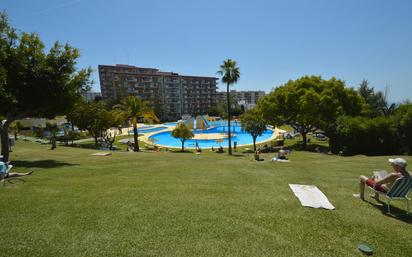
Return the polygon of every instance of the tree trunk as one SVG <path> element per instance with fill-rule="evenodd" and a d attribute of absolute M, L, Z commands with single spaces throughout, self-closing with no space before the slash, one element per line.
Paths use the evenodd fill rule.
<path fill-rule="evenodd" d="M 74 141 L 74 134 L 75 136 L 74 131 L 74 125 L 71 121 L 72 134 L 73 136 L 71 138 L 71 144 L 73 147 Z"/>
<path fill-rule="evenodd" d="M 56 141 L 56 137 L 53 135 L 51 139 L 51 143 L 52 141 L 51 146 L 51 150 L 53 150 L 57 148 Z"/>
<path fill-rule="evenodd" d="M 5 162 L 9 161 L 9 150 L 10 152 L 9 137 L 8 132 L 9 126 L 13 120 L 14 119 L 7 119 L 1 128 L 1 154 L 3 157 L 3 162 Z"/>
<path fill-rule="evenodd" d="M 306 150 L 307 146 L 307 132 L 301 132 L 302 136 L 302 144 L 303 142 L 302 146 L 303 150 Z"/>
<path fill-rule="evenodd" d="M 184 152 L 184 142 L 186 141 L 182 140 L 181 143 L 182 141 L 182 152 Z"/>
<path fill-rule="evenodd" d="M 256 137 L 253 137 L 253 143 L 254 151 L 256 154 Z"/>
<path fill-rule="evenodd" d="M 227 83 L 227 103 L 228 121 L 228 154 L 231 155 L 232 155 L 231 140 L 231 131 L 230 127 L 231 111 L 230 95 L 229 88 L 229 83 Z"/>
<path fill-rule="evenodd" d="M 64 130 L 64 142 L 65 146 L 68 146 L 69 142 L 69 135 L 67 130 L 65 128 Z"/>
<path fill-rule="evenodd" d="M 98 144 L 98 135 L 95 135 L 93 136 L 95 141 L 95 145 L 97 148 Z"/>
<path fill-rule="evenodd" d="M 133 125 L 134 142 L 134 150 L 135 152 L 139 152 L 138 136 L 137 124 L 135 122 Z"/>

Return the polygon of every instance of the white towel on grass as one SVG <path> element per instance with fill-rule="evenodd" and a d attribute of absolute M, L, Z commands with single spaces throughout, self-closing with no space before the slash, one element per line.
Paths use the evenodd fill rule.
<path fill-rule="evenodd" d="M 274 157 L 270 160 L 273 162 L 277 161 L 278 162 L 290 162 L 290 160 L 286 159 L 281 159 Z"/>
<path fill-rule="evenodd" d="M 331 210 L 335 209 L 335 207 L 331 204 L 327 198 L 316 186 L 312 185 L 289 184 L 289 185 L 293 192 L 300 201 L 303 206 L 311 207 L 316 208 L 323 208 Z"/>

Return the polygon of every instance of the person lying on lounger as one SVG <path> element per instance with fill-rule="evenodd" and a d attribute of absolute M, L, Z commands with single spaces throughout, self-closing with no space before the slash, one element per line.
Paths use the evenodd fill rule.
<path fill-rule="evenodd" d="M 25 173 L 15 173 L 9 172 L 13 166 L 8 163 L 10 162 L 6 162 L 0 161 L 0 181 L 2 181 L 6 178 L 17 177 L 30 175 L 34 172 L 32 171 Z"/>
<path fill-rule="evenodd" d="M 411 175 L 406 169 L 407 161 L 401 158 L 394 159 L 388 159 L 393 169 L 391 173 L 380 179 L 373 176 L 369 178 L 363 175 L 360 176 L 359 189 L 360 190 L 359 195 L 360 199 L 364 200 L 365 185 L 369 186 L 380 192 L 386 193 L 389 191 L 396 180 L 403 177 L 411 177 Z M 379 196 L 375 195 L 376 199 Z"/>

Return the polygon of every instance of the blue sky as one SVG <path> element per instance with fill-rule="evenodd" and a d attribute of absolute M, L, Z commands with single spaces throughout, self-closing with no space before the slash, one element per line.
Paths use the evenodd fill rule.
<path fill-rule="evenodd" d="M 274 87 L 304 75 L 320 75 L 325 78 L 333 76 L 345 80 L 348 86 L 358 87 L 362 79 L 368 79 L 372 86 L 380 90 L 390 86 L 389 99 L 397 102 L 407 99 L 412 100 L 412 14 L 412 1 L 362 0 L 292 0 L 288 1 L 262 0 L 245 1 L 237 0 L 153 0 L 149 1 L 127 0 L 38 0 L 34 1 L 12 0 L 2 0 L 0 7 L 8 12 L 11 24 L 22 31 L 38 32 L 48 47 L 55 41 L 68 42 L 82 51 L 79 67 L 91 66 L 94 70 L 95 90 L 100 91 L 97 70 L 97 64 L 113 64 L 120 63 L 177 72 L 181 74 L 215 76 L 219 66 L 225 58 L 236 59 L 241 71 L 241 79 L 234 87 L 239 90 L 263 90 L 268 92 Z"/>

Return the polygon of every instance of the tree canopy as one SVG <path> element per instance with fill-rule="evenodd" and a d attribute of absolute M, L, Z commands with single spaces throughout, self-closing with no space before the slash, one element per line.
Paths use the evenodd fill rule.
<path fill-rule="evenodd" d="M 159 120 L 153 111 L 147 103 L 140 98 L 136 96 L 129 96 L 123 99 L 122 99 L 120 104 L 113 106 L 113 112 L 117 121 L 121 124 L 126 124 L 124 123 L 129 122 L 133 125 L 134 143 L 134 151 L 139 151 L 138 138 L 138 133 L 137 124 L 139 120 L 147 122 L 159 122 Z"/>
<path fill-rule="evenodd" d="M 91 84 L 89 77 L 91 73 L 91 68 L 78 70 L 76 66 L 78 59 L 80 55 L 78 50 L 68 44 L 63 45 L 56 41 L 47 53 L 45 47 L 39 36 L 35 33 L 17 32 L 18 31 L 9 25 L 7 14 L 3 11 L 0 16 L 0 115 L 6 118 L 5 122 L 1 125 L 2 139 L 2 152 L 4 159 L 8 160 L 8 127 L 14 120 L 27 117 L 37 117 L 52 118 L 58 115 L 65 114 L 72 108 L 74 104 L 81 96 L 82 90 L 86 90 Z"/>
<path fill-rule="evenodd" d="M 179 138 L 182 143 L 182 153 L 184 150 L 184 144 L 187 139 L 190 139 L 194 137 L 194 135 L 192 131 L 182 122 L 181 122 L 173 129 L 172 134 L 172 136 L 175 138 Z"/>
<path fill-rule="evenodd" d="M 221 66 L 220 64 L 220 69 L 217 73 L 222 76 L 221 81 L 222 79 L 222 82 L 227 84 L 227 107 L 228 129 L 228 151 L 230 156 L 232 154 L 231 139 L 230 121 L 231 119 L 231 110 L 230 93 L 229 89 L 230 85 L 235 84 L 238 80 L 240 77 L 240 71 L 235 60 L 229 59 L 225 60 Z"/>
<path fill-rule="evenodd" d="M 246 112 L 241 115 L 241 125 L 243 129 L 247 132 L 251 134 L 253 141 L 254 150 L 256 153 L 256 141 L 257 137 L 262 135 L 266 130 L 266 123 L 260 110 L 256 108 L 245 111 Z"/>
<path fill-rule="evenodd" d="M 303 148 L 306 149 L 306 134 L 320 128 L 324 130 L 328 133 L 332 133 L 337 117 L 344 115 L 348 115 L 352 116 L 361 114 L 365 105 L 363 100 L 359 97 L 356 91 L 351 88 L 347 88 L 344 82 L 335 78 L 325 80 L 318 76 L 305 76 L 295 80 L 291 80 L 281 86 L 276 88 L 268 95 L 263 98 L 258 102 L 258 106 L 262 112 L 265 120 L 272 125 L 281 125 L 286 124 L 291 126 L 302 135 L 303 141 Z"/>
<path fill-rule="evenodd" d="M 389 117 L 394 111 L 397 105 L 393 104 L 390 104 L 387 99 L 389 87 L 385 87 L 385 92 L 375 91 L 374 87 L 370 87 L 368 80 L 363 80 L 360 85 L 358 91 L 360 95 L 365 101 L 368 104 L 367 109 L 367 115 L 373 118 L 381 116 Z"/>
<path fill-rule="evenodd" d="M 111 112 L 105 109 L 105 104 L 101 101 L 94 101 L 92 102 L 78 102 L 72 110 L 67 116 L 68 120 L 69 120 L 81 130 L 87 130 L 92 137 L 94 138 L 96 147 L 98 144 L 98 138 L 101 137 L 106 130 L 116 125 L 115 120 Z"/>
<path fill-rule="evenodd" d="M 217 105 L 213 106 L 208 109 L 208 114 L 211 116 L 218 116 L 222 117 L 226 119 L 228 118 L 227 109 L 228 111 L 227 104 L 227 100 L 225 100 L 217 103 Z M 241 106 L 240 107 L 235 93 L 230 92 L 230 98 L 231 108 L 230 106 L 231 112 L 231 116 L 239 116 L 245 111 L 242 111 Z"/>

